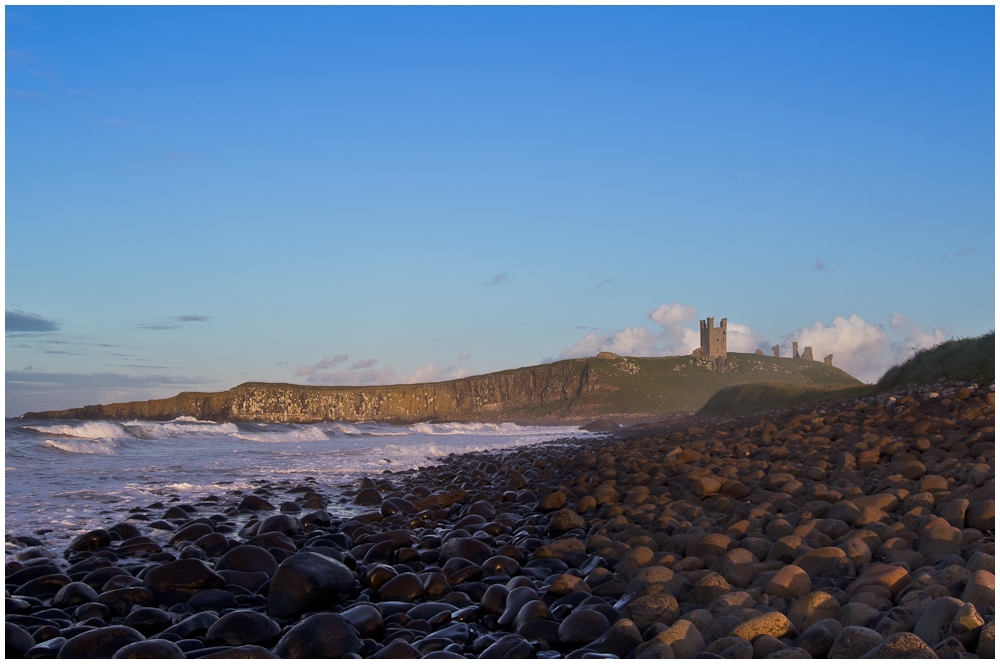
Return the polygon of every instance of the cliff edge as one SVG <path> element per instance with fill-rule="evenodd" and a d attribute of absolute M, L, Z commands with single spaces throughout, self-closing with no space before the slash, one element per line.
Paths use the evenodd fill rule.
<path fill-rule="evenodd" d="M 113 419 L 168 420 L 183 416 L 216 421 L 262 421 L 296 423 L 323 421 L 374 421 L 404 424 L 427 421 L 511 421 L 523 423 L 577 422 L 602 415 L 661 415 L 698 410 L 720 388 L 745 382 L 771 382 L 809 386 L 853 386 L 861 383 L 839 369 L 818 362 L 730 353 L 727 371 L 714 371 L 706 361 L 691 356 L 656 358 L 625 358 L 603 353 L 601 357 L 561 361 L 437 383 L 379 386 L 318 386 L 251 382 L 217 393 L 184 392 L 170 398 L 23 414 L 22 419 Z"/>

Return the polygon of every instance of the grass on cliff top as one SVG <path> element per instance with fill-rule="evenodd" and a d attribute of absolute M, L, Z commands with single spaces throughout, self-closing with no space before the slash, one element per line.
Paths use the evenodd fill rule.
<path fill-rule="evenodd" d="M 727 386 L 715 393 L 697 413 L 703 415 L 718 415 L 743 414 L 822 403 L 831 403 L 872 395 L 913 384 L 926 384 L 944 380 L 974 381 L 981 383 L 992 383 L 995 379 L 995 332 L 990 332 L 980 337 L 948 341 L 917 353 L 914 357 L 888 370 L 875 385 L 859 385 L 852 387 L 816 387 L 788 384 L 762 384 L 758 382 Z"/>
<path fill-rule="evenodd" d="M 922 350 L 908 360 L 889 369 L 875 385 L 881 390 L 888 390 L 913 384 L 924 384 L 944 380 L 972 381 L 986 384 L 993 383 L 995 379 L 995 332 L 991 331 L 979 337 L 946 341 L 931 348 Z"/>
<path fill-rule="evenodd" d="M 582 414 L 594 416 L 634 413 L 659 414 L 697 411 L 721 388 L 739 383 L 781 383 L 802 387 L 843 387 L 860 385 L 858 381 L 841 370 L 822 363 L 750 354 L 728 353 L 728 370 L 716 372 L 692 356 L 682 356 L 655 358 L 590 358 L 586 360 L 591 384 L 596 388 L 573 398 L 568 405 L 564 400 L 520 408 L 517 414 L 530 417 Z"/>
<path fill-rule="evenodd" d="M 754 413 L 820 403 L 834 403 L 875 393 L 875 389 L 869 384 L 843 388 L 814 388 L 783 384 L 768 384 L 752 383 L 731 386 L 724 388 L 712 396 L 704 406 L 698 411 L 697 415 L 732 415 Z"/>

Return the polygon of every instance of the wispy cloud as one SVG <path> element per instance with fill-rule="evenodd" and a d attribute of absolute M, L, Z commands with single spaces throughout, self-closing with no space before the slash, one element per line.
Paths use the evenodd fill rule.
<path fill-rule="evenodd" d="M 941 256 L 941 260 L 952 258 L 957 258 L 970 255 L 975 253 L 979 250 L 977 246 L 969 246 L 960 250 L 950 253 L 946 253 Z"/>
<path fill-rule="evenodd" d="M 175 323 L 158 323 L 156 324 L 138 324 L 137 327 L 141 329 L 152 330 L 163 330 L 178 329 L 182 326 Z"/>
<path fill-rule="evenodd" d="M 303 379 L 308 384 L 353 386 L 420 383 L 445 381 L 469 375 L 469 370 L 451 365 L 441 367 L 430 364 L 401 375 L 393 365 L 379 366 L 378 360 L 370 358 L 360 360 L 343 369 L 331 371 L 328 370 L 344 363 L 348 359 L 348 355 L 338 355 L 332 358 L 328 357 L 313 365 L 302 365 L 294 372 L 294 376 Z M 458 357 L 460 365 L 467 362 L 470 356 L 460 353 Z"/>
<path fill-rule="evenodd" d="M 505 271 L 496 275 L 493 279 L 488 285 L 491 286 L 497 286 L 506 283 L 508 280 L 508 275 Z"/>
<path fill-rule="evenodd" d="M 594 287 L 594 290 L 600 289 L 602 287 L 616 282 L 619 280 L 619 276 L 614 276 L 603 280 Z"/>
<path fill-rule="evenodd" d="M 346 361 L 349 356 L 345 354 L 339 354 L 332 357 L 325 357 L 320 361 L 312 365 L 301 365 L 294 373 L 295 376 L 312 376 L 319 372 L 330 368 Z"/>
<path fill-rule="evenodd" d="M 15 310 L 5 310 L 5 330 L 7 333 L 16 332 L 37 333 L 44 332 L 52 332 L 60 329 L 60 323 L 53 319 L 48 319 L 36 314 Z"/>
<path fill-rule="evenodd" d="M 8 99 L 14 99 L 24 101 L 41 101 L 55 98 L 51 94 L 35 90 L 15 89 L 6 89 L 6 95 Z"/>
<path fill-rule="evenodd" d="M 143 323 L 136 326 L 139 328 L 149 330 L 165 330 L 178 329 L 182 327 L 181 323 L 198 322 L 204 322 L 210 320 L 212 316 L 202 315 L 181 315 L 169 317 L 171 320 L 177 322 Z"/>
<path fill-rule="evenodd" d="M 29 411 L 71 408 L 98 403 L 110 403 L 166 397 L 184 389 L 197 389 L 218 383 L 213 380 L 201 377 L 154 375 L 134 375 L 110 372 L 78 373 L 41 372 L 27 368 L 22 371 L 5 371 L 6 405 L 8 415 L 18 414 Z"/>

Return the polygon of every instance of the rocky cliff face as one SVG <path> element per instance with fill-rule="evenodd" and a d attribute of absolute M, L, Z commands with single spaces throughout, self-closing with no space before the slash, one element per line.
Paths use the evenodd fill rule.
<path fill-rule="evenodd" d="M 525 420 L 554 418 L 524 415 L 525 411 L 541 408 L 547 412 L 562 411 L 564 416 L 571 414 L 573 402 L 580 396 L 612 392 L 618 389 L 589 370 L 588 360 L 569 360 L 549 364 L 430 384 L 354 387 L 325 387 L 264 383 L 246 383 L 221 393 L 182 393 L 166 399 L 93 406 L 68 410 L 24 414 L 24 419 L 127 419 L 162 420 L 185 416 L 218 421 L 259 421 L 300 423 L 320 421 L 381 421 L 401 424 L 428 421 L 494 421 L 511 418 Z"/>
<path fill-rule="evenodd" d="M 618 417 L 653 416 L 698 410 L 722 387 L 743 383 L 775 382 L 804 386 L 853 386 L 861 383 L 838 369 L 818 362 L 729 353 L 724 372 L 714 369 L 707 360 L 689 357 L 625 358 L 607 353 L 595 358 L 569 360 L 438 383 L 356 387 L 309 386 L 250 382 L 220 393 L 182 393 L 167 399 L 83 407 L 77 409 L 24 414 L 24 419 L 114 419 L 167 420 L 185 416 L 217 421 L 259 421 L 298 423 L 322 421 L 373 421 L 403 424 L 428 421 L 509 421 L 521 423 L 582 423 L 603 415 Z"/>

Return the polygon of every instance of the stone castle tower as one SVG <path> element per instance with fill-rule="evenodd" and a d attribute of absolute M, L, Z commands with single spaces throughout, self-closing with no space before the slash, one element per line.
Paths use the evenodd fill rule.
<path fill-rule="evenodd" d="M 694 354 L 707 359 L 713 368 L 720 370 L 725 368 L 727 361 L 727 318 L 721 319 L 719 328 L 714 326 L 714 318 L 710 317 L 700 322 L 700 331 L 701 347 Z"/>

